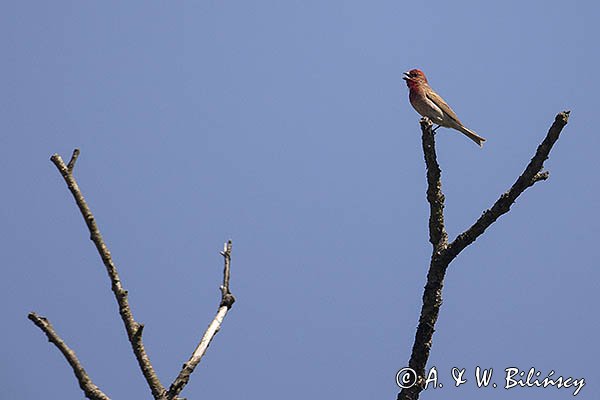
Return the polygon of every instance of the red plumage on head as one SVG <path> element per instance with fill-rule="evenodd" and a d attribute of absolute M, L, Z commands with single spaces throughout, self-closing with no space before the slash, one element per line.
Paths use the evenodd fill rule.
<path fill-rule="evenodd" d="M 417 69 L 413 69 L 409 71 L 409 75 L 411 76 L 415 75 L 414 76 L 419 78 L 427 82 L 427 79 L 425 75 L 421 70 Z"/>
<path fill-rule="evenodd" d="M 406 82 L 408 87 L 412 90 L 420 90 L 422 85 L 428 86 L 428 82 L 426 76 L 421 70 L 417 69 L 412 69 L 409 71 L 404 73 L 404 77 L 403 78 Z"/>

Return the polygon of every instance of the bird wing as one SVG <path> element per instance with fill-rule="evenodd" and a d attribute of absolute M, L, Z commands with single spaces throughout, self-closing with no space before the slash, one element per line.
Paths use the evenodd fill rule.
<path fill-rule="evenodd" d="M 428 98 L 434 103 L 447 115 L 452 119 L 456 121 L 459 125 L 463 125 L 460 121 L 457 116 L 447 103 L 443 100 L 441 96 L 440 96 L 432 90 L 428 90 L 426 93 L 427 98 Z"/>

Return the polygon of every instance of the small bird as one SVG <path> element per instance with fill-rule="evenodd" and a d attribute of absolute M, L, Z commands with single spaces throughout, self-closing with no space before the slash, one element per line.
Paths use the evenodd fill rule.
<path fill-rule="evenodd" d="M 406 82 L 409 89 L 409 100 L 414 109 L 423 117 L 427 117 L 440 126 L 451 128 L 460 131 L 476 143 L 481 147 L 486 139 L 478 135 L 464 126 L 450 107 L 429 85 L 425 75 L 420 69 L 413 69 L 404 73 L 403 78 Z"/>

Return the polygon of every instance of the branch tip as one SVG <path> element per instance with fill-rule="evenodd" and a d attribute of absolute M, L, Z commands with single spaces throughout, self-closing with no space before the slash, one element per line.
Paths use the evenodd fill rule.
<path fill-rule="evenodd" d="M 565 124 L 568 122 L 568 119 L 570 115 L 571 110 L 565 110 L 557 115 L 555 120 L 562 119 Z"/>
<path fill-rule="evenodd" d="M 76 147 L 73 151 L 71 158 L 67 166 L 69 173 L 72 173 L 75 166 L 75 164 L 79 156 L 80 152 L 81 151 L 77 148 Z"/>

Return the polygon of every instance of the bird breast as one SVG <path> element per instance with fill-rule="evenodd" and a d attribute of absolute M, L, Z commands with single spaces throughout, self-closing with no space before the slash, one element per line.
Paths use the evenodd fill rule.
<path fill-rule="evenodd" d="M 422 95 L 418 93 L 413 95 L 412 91 L 409 99 L 412 105 L 418 113 L 422 116 L 427 117 L 432 120 L 433 123 L 440 125 L 444 122 L 444 114 L 442 110 L 432 101 L 423 93 Z"/>

